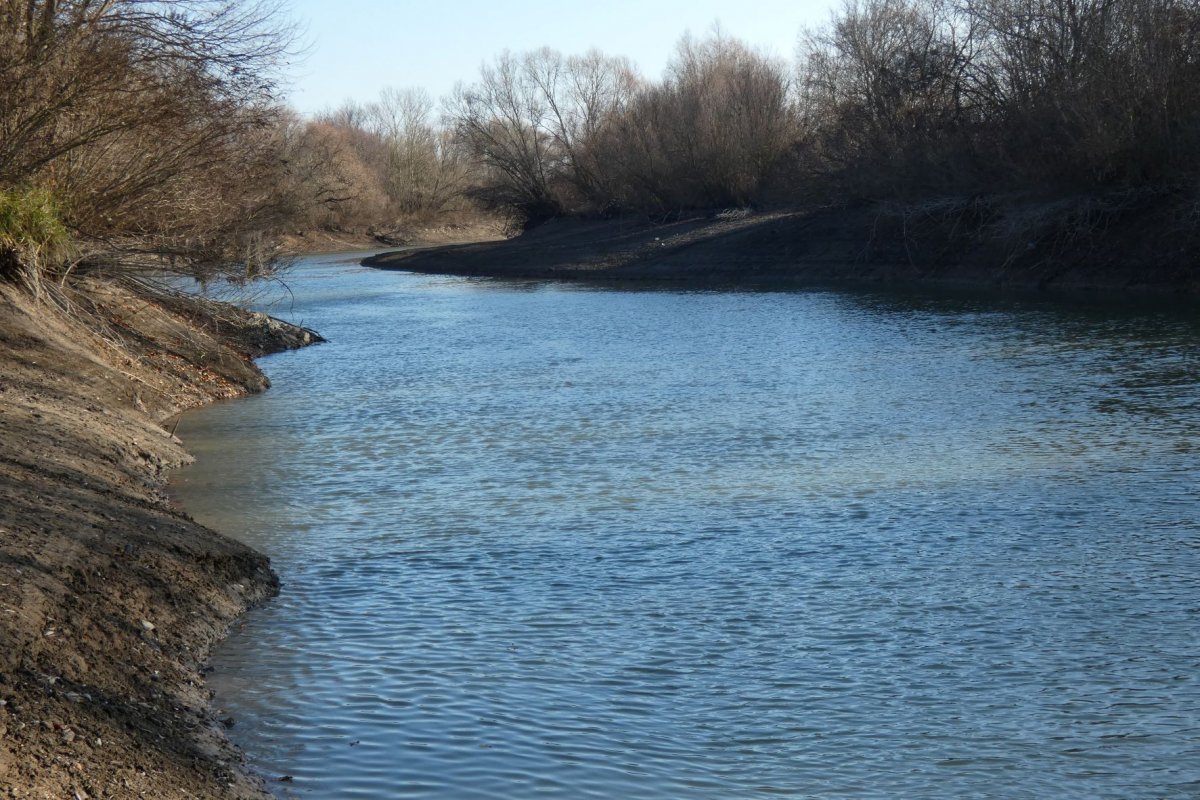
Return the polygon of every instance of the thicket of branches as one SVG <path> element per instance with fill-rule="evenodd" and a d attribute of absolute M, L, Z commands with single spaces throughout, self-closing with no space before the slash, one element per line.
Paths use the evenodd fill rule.
<path fill-rule="evenodd" d="M 1193 181 L 1200 162 L 1200 48 L 1200 4 L 1193 0 L 851 0 L 828 28 L 807 36 L 802 51 L 799 98 L 811 146 L 805 156 L 811 173 L 864 196 L 911 195 L 931 192 L 1048 189 L 1088 191 Z"/>
<path fill-rule="evenodd" d="M 279 63 L 291 47 L 292 34 L 271 0 L 0 0 L 0 210 L 0 274 L 38 288 L 76 269 L 104 266 L 136 269 L 153 256 L 158 264 L 184 269 L 248 269 L 268 259 L 261 235 L 276 225 L 280 212 L 276 188 L 281 166 L 273 145 Z"/>
<path fill-rule="evenodd" d="M 452 140 L 448 131 L 441 125 L 435 100 L 424 89 L 388 89 L 383 90 L 376 101 L 363 104 L 350 101 L 297 128 L 297 139 L 289 149 L 289 158 L 311 166 L 296 173 L 305 189 L 292 193 L 309 201 L 307 210 L 296 215 L 296 226 L 342 230 L 372 228 L 385 229 L 404 221 L 428 222 L 440 216 L 471 208 L 465 197 L 472 175 L 465 151 Z M 311 203 L 315 189 L 322 202 Z"/>

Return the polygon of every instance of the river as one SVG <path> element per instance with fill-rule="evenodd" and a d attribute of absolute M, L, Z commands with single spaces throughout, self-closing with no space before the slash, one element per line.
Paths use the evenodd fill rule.
<path fill-rule="evenodd" d="M 237 719 L 231 734 L 281 797 L 326 798 L 1196 798 L 1200 788 L 1200 327 L 1187 312 L 877 292 L 641 290 L 426 276 L 363 269 L 344 255 L 301 260 L 271 311 L 321 331 L 331 342 L 263 360 L 274 387 L 266 394 L 189 413 L 178 430 L 198 462 L 179 474 L 172 491 L 195 518 L 269 553 L 284 582 L 280 598 L 253 612 L 214 657 L 216 703 Z"/>

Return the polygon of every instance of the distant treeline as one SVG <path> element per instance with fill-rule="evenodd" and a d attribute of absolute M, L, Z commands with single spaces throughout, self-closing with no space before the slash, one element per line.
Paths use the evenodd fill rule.
<path fill-rule="evenodd" d="M 848 0 L 822 28 L 801 33 L 795 63 L 786 63 L 718 33 L 681 39 L 664 77 L 656 81 L 639 76 L 627 60 L 595 52 L 569 57 L 549 49 L 498 56 L 444 102 L 440 120 L 430 100 L 420 93 L 387 93 L 378 104 L 347 106 L 323 116 L 308 135 L 353 145 L 339 150 L 354 156 L 341 173 L 375 212 L 439 210 L 468 199 L 534 222 L 561 214 L 672 213 L 693 209 L 836 202 L 964 203 L 990 195 L 1078 199 L 1072 209 L 1085 214 L 1168 194 L 1193 199 L 1200 174 L 1200 3 L 1196 0 Z"/>
<path fill-rule="evenodd" d="M 0 0 L 0 275 L 38 284 L 78 269 L 172 265 L 185 271 L 238 270 L 269 261 L 275 234 L 317 228 L 369 230 L 483 211 L 529 225 L 558 215 L 677 214 L 691 210 L 780 205 L 881 202 L 987 216 L 999 197 L 1037 199 L 1051 222 L 1009 214 L 1007 225 L 1093 224 L 1127 208 L 1167 202 L 1178 225 L 1195 229 L 1200 213 L 1200 0 L 848 0 L 822 28 L 800 33 L 796 61 L 788 63 L 718 33 L 681 39 L 665 74 L 655 81 L 639 75 L 626 59 L 593 52 L 569 57 L 549 49 L 498 56 L 441 103 L 419 90 L 387 90 L 375 103 L 352 103 L 305 120 L 279 103 L 281 65 L 293 43 L 291 29 L 270 0 Z"/>

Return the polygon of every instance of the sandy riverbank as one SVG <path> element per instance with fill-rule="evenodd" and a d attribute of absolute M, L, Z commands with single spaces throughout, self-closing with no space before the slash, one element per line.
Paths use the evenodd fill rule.
<path fill-rule="evenodd" d="M 163 423 L 187 408 L 266 389 L 268 383 L 251 358 L 313 342 L 314 334 L 267 318 L 224 308 L 215 319 L 190 302 L 159 303 L 112 284 L 92 283 L 74 300 L 104 324 L 101 330 L 50 312 L 10 287 L 0 286 L 0 796 L 19 798 L 266 798 L 261 783 L 246 774 L 220 723 L 211 716 L 200 670 L 207 653 L 241 612 L 274 593 L 278 582 L 265 557 L 172 511 L 162 491 L 165 472 L 190 458 Z"/>
<path fill-rule="evenodd" d="M 364 263 L 378 268 L 472 276 L 629 281 L 689 281 L 742 284 L 785 280 L 809 283 L 881 283 L 1033 289 L 1091 290 L 1200 296 L 1200 275 L 1192 256 L 1194 232 L 1156 229 L 1134 219 L 1067 240 L 1051 235 L 1017 246 L 982 236 L 979 222 L 968 236 L 968 224 L 944 216 L 903 215 L 876 207 L 719 214 L 659 224 L 638 216 L 608 220 L 552 220 L 514 239 L 454 245 L 383 254 L 366 259 Z"/>
<path fill-rule="evenodd" d="M 442 224 L 409 225 L 372 233 L 365 232 L 309 231 L 292 233 L 283 238 L 282 249 L 285 254 L 296 256 L 329 253 L 374 250 L 388 247 L 405 246 L 430 246 L 500 240 L 504 238 L 502 223 L 495 220 L 483 219 L 464 222 L 449 222 Z"/>

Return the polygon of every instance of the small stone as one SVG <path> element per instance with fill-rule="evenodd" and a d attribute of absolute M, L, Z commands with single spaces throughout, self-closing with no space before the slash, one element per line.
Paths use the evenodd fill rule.
<path fill-rule="evenodd" d="M 76 736 L 75 732 L 69 728 L 64 728 L 61 733 L 61 737 L 65 743 L 71 743 L 75 740 Z"/>
<path fill-rule="evenodd" d="M 143 629 L 148 632 L 155 631 L 156 627 L 152 622 L 143 619 L 140 624 Z"/>

